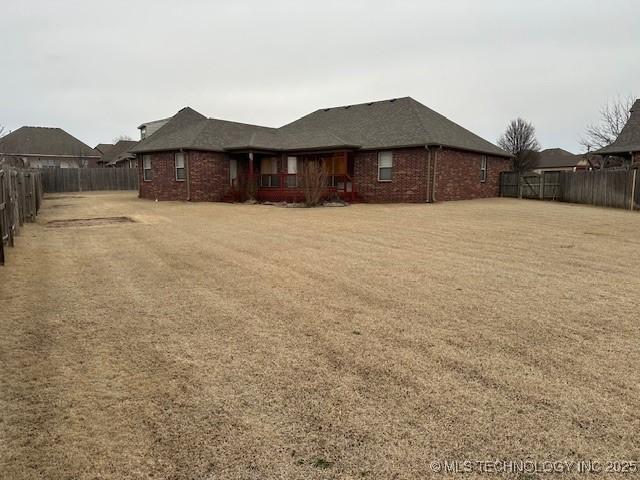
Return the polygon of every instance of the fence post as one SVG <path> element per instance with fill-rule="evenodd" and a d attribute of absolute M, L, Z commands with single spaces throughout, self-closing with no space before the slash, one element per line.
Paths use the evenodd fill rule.
<path fill-rule="evenodd" d="M 519 172 L 518 175 L 518 198 L 520 199 L 524 198 L 522 197 L 523 191 L 523 185 L 522 176 Z"/>
<path fill-rule="evenodd" d="M 630 210 L 634 211 L 635 205 L 635 197 L 636 187 L 637 173 L 637 169 L 633 169 L 632 184 L 630 202 Z"/>

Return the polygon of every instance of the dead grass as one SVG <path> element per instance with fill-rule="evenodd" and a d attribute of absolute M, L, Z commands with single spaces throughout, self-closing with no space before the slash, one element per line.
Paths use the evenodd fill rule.
<path fill-rule="evenodd" d="M 161 203 L 139 200 L 133 194 L 83 194 L 83 198 L 63 196 L 70 209 L 44 207 L 37 224 L 26 226 L 0 275 L 0 478 L 170 478 L 174 479 L 353 478 L 449 478 L 430 472 L 431 460 L 537 459 L 541 460 L 640 459 L 640 358 L 639 329 L 640 215 L 592 207 L 498 199 L 430 205 L 358 205 L 340 209 L 276 209 L 255 205 Z M 46 229 L 48 221 L 126 215 L 137 222 L 92 228 Z"/>

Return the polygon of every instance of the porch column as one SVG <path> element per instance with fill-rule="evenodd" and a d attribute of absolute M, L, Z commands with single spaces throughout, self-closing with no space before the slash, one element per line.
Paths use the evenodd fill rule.
<path fill-rule="evenodd" d="M 248 168 L 249 166 L 248 179 L 248 187 L 247 191 L 250 199 L 255 199 L 256 193 L 256 184 L 254 176 L 254 157 L 253 152 L 249 152 L 248 157 L 249 155 L 249 163 Z"/>

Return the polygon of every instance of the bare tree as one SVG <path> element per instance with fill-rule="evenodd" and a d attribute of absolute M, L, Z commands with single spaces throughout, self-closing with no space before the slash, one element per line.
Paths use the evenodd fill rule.
<path fill-rule="evenodd" d="M 309 160 L 304 163 L 302 170 L 302 174 L 299 179 L 305 199 L 306 206 L 311 207 L 319 205 L 327 185 L 327 175 L 325 170 L 319 161 L 313 161 Z"/>
<path fill-rule="evenodd" d="M 630 111 L 634 102 L 634 98 L 631 94 L 623 98 L 619 96 L 613 100 L 609 100 L 600 110 L 600 118 L 598 123 L 587 126 L 585 132 L 585 136 L 581 138 L 580 143 L 587 152 L 607 146 L 614 142 L 627 122 L 630 116 Z"/>
<path fill-rule="evenodd" d="M 113 141 L 114 144 L 121 140 L 130 141 L 134 139 L 128 135 L 124 134 L 122 135 L 120 135 L 114 138 Z"/>
<path fill-rule="evenodd" d="M 523 172 L 530 169 L 536 162 L 540 145 L 536 137 L 535 127 L 529 122 L 519 117 L 509 123 L 505 131 L 498 140 L 498 145 L 504 150 L 513 155 L 512 166 L 513 171 L 518 172 Z"/>

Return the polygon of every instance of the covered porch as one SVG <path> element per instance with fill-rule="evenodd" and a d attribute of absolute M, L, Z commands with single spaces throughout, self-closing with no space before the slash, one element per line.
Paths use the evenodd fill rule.
<path fill-rule="evenodd" d="M 304 179 L 305 166 L 309 162 L 317 162 L 321 167 L 323 174 L 322 180 L 325 185 L 322 196 L 327 199 L 338 197 L 343 200 L 351 202 L 355 200 L 356 194 L 353 179 L 353 160 L 348 151 L 335 151 L 331 152 L 316 152 L 282 153 L 276 154 L 265 152 L 250 152 L 233 154 L 230 159 L 230 171 L 233 199 L 238 200 L 254 196 L 257 201 L 290 202 L 297 202 L 304 201 Z"/>

